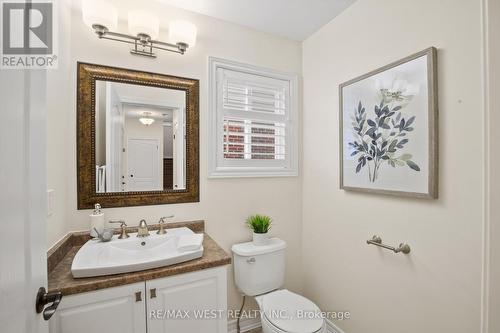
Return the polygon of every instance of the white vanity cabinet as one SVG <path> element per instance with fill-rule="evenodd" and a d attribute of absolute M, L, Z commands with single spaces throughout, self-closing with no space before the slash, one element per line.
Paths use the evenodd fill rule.
<path fill-rule="evenodd" d="M 213 333 L 227 333 L 227 269 L 225 265 L 220 267 L 197 271 L 118 287 L 114 287 L 85 293 L 64 296 L 56 312 L 50 322 L 50 333 L 183 333 L 192 333 L 196 332 Z"/>
<path fill-rule="evenodd" d="M 147 321 L 148 333 L 177 333 L 190 332 L 216 333 L 227 332 L 227 274 L 225 267 L 221 269 L 211 269 L 148 281 L 146 283 L 146 291 L 148 299 L 147 306 Z"/>
<path fill-rule="evenodd" d="M 145 282 L 141 282 L 128 285 L 98 290 L 74 295 L 64 296 L 57 310 L 49 322 L 50 333 L 89 333 L 93 332 L 114 333 L 146 333 L 146 321 L 145 312 L 146 306 L 144 298 L 145 292 Z"/>

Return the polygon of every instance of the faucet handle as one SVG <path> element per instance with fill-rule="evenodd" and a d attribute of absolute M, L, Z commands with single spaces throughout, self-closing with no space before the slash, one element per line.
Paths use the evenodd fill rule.
<path fill-rule="evenodd" d="M 158 235 L 165 234 L 166 232 L 166 230 L 164 228 L 164 223 L 166 223 L 166 219 L 175 217 L 173 216 L 175 215 L 168 215 L 170 216 L 165 216 L 160 218 L 158 223 L 159 225 L 159 230 L 157 232 Z"/>
<path fill-rule="evenodd" d="M 158 223 L 163 223 L 167 222 L 165 220 L 169 218 L 172 218 L 176 215 L 171 214 L 173 215 L 164 216 L 160 218 Z"/>
<path fill-rule="evenodd" d="M 124 220 L 110 220 L 109 223 L 120 223 L 121 232 L 119 236 L 118 235 L 118 239 L 124 239 L 129 237 L 129 236 L 126 229 L 127 225 Z"/>

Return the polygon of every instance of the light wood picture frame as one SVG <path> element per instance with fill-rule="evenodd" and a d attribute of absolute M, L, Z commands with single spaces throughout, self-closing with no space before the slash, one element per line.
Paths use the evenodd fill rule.
<path fill-rule="evenodd" d="M 438 98 L 437 75 L 437 48 L 431 47 L 343 83 L 339 87 L 340 119 L 340 188 L 344 190 L 393 195 L 399 196 L 434 199 L 438 197 Z"/>

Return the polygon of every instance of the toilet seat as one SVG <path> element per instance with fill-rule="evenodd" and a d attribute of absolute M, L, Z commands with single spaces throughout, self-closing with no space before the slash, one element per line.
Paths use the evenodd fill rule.
<path fill-rule="evenodd" d="M 324 324 L 324 320 L 320 318 L 309 318 L 303 315 L 317 313 L 321 311 L 313 302 L 302 296 L 284 289 L 272 292 L 258 297 L 258 301 L 263 314 L 263 320 L 265 320 L 279 331 L 290 333 L 314 333 L 322 330 Z"/>

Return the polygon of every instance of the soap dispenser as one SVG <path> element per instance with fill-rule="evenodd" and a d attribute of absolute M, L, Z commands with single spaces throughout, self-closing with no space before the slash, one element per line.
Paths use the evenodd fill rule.
<path fill-rule="evenodd" d="M 104 214 L 99 203 L 96 203 L 95 206 L 93 213 L 89 215 L 90 221 L 90 236 L 96 238 L 94 237 L 98 237 L 98 233 L 102 233 L 104 229 L 105 220 L 104 219 Z"/>

